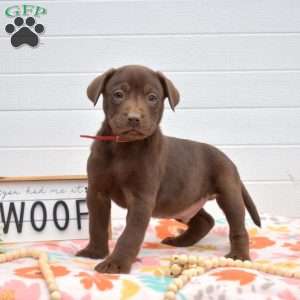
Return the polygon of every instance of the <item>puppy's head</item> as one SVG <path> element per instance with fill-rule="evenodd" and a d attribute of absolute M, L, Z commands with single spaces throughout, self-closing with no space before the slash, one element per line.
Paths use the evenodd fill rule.
<path fill-rule="evenodd" d="M 164 99 L 168 98 L 170 106 L 173 110 L 179 101 L 179 94 L 172 82 L 161 73 L 142 66 L 131 65 L 122 67 L 117 69 L 110 69 L 92 81 L 87 90 L 87 95 L 95 106 L 101 94 L 103 95 L 103 108 L 106 119 L 114 134 L 124 137 L 128 140 L 132 141 L 146 138 L 154 133 L 158 126 L 162 116 L 164 104 Z"/>

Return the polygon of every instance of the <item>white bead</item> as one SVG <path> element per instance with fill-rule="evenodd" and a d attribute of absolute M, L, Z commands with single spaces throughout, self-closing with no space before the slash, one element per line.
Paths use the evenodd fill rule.
<path fill-rule="evenodd" d="M 33 249 L 24 249 L 26 257 L 33 257 L 33 253 L 34 253 Z"/>
<path fill-rule="evenodd" d="M 171 276 L 175 276 L 179 275 L 182 271 L 182 267 L 181 266 L 177 264 L 173 264 L 170 269 L 170 274 Z"/>
<path fill-rule="evenodd" d="M 22 248 L 22 249 L 19 250 L 20 259 L 21 258 L 23 258 L 28 256 L 27 250 Z"/>
<path fill-rule="evenodd" d="M 43 253 L 40 254 L 39 259 L 40 260 L 45 260 L 43 261 L 48 262 L 48 255 L 47 254 L 43 252 Z"/>
<path fill-rule="evenodd" d="M 241 267 L 243 263 L 242 262 L 241 260 L 237 259 L 238 260 L 234 260 L 233 265 L 235 267 Z"/>
<path fill-rule="evenodd" d="M 252 268 L 259 271 L 259 268 L 261 264 L 259 263 L 252 263 Z"/>
<path fill-rule="evenodd" d="M 31 256 L 29 254 L 29 249 L 25 248 L 20 248 L 19 251 L 23 257 Z"/>
<path fill-rule="evenodd" d="M 283 276 L 288 277 L 293 277 L 293 271 L 286 269 L 284 269 L 283 272 Z"/>
<path fill-rule="evenodd" d="M 19 251 L 15 251 L 14 256 L 15 260 L 16 259 L 22 258 L 21 252 Z"/>
<path fill-rule="evenodd" d="M 191 278 L 186 275 L 180 275 L 179 279 L 181 279 L 184 285 L 190 280 L 190 279 Z"/>
<path fill-rule="evenodd" d="M 180 278 L 176 278 L 173 282 L 174 282 L 174 284 L 178 286 L 179 289 L 183 287 L 183 283 L 181 279 Z"/>
<path fill-rule="evenodd" d="M 38 264 L 41 266 L 45 266 L 49 267 L 49 265 L 47 261 L 43 259 L 38 258 L 40 259 L 38 259 Z"/>
<path fill-rule="evenodd" d="M 252 262 L 248 260 L 244 260 L 246 261 L 243 261 L 243 267 L 251 269 L 253 264 L 252 263 Z"/>
<path fill-rule="evenodd" d="M 234 264 L 234 260 L 231 258 L 227 258 L 227 266 L 233 266 Z"/>
<path fill-rule="evenodd" d="M 41 272 L 46 276 L 44 277 L 51 278 L 49 277 L 53 278 L 54 276 L 52 270 L 50 268 L 46 268 L 42 270 L 41 268 Z"/>
<path fill-rule="evenodd" d="M 197 262 L 197 257 L 192 255 L 188 257 L 188 263 L 191 265 L 195 265 Z"/>
<path fill-rule="evenodd" d="M 276 269 L 276 273 L 274 273 L 280 276 L 285 276 L 285 269 L 280 267 L 275 267 Z"/>
<path fill-rule="evenodd" d="M 179 255 L 173 255 L 171 258 L 171 262 L 176 263 L 178 263 L 179 259 Z"/>
<path fill-rule="evenodd" d="M 188 270 L 189 278 L 191 278 L 195 276 L 195 270 L 194 269 L 190 269 Z"/>
<path fill-rule="evenodd" d="M 38 258 L 40 256 L 41 252 L 41 251 L 35 249 L 31 249 L 30 251 L 29 249 L 29 256 L 32 256 L 34 258 Z"/>
<path fill-rule="evenodd" d="M 196 273 L 195 269 L 189 269 L 189 273 L 191 278 L 195 276 L 196 274 Z"/>
<path fill-rule="evenodd" d="M 188 258 L 187 255 L 180 255 L 178 261 L 179 264 L 183 265 L 187 263 L 188 262 Z"/>
<path fill-rule="evenodd" d="M 176 298 L 176 294 L 173 292 L 170 291 L 166 292 L 164 296 L 164 300 L 175 300 Z"/>
<path fill-rule="evenodd" d="M 199 275 L 197 276 L 204 274 L 205 270 L 203 267 L 197 267 L 196 270 L 197 274 L 195 275 Z"/>
<path fill-rule="evenodd" d="M 48 289 L 50 293 L 54 292 L 54 291 L 58 290 L 57 286 L 54 281 L 53 282 L 48 284 Z"/>
<path fill-rule="evenodd" d="M 9 252 L 9 256 L 11 260 L 17 259 L 16 258 L 17 256 L 17 252 L 15 251 L 11 251 L 13 252 Z"/>
<path fill-rule="evenodd" d="M 234 259 L 232 263 L 233 268 L 234 267 L 237 267 L 238 261 Z"/>
<path fill-rule="evenodd" d="M 204 262 L 204 265 L 205 269 L 209 270 L 210 269 L 212 268 L 212 264 L 210 260 L 208 260 Z"/>
<path fill-rule="evenodd" d="M 188 269 L 193 269 L 197 268 L 198 265 L 195 264 L 191 265 L 189 263 Z"/>
<path fill-rule="evenodd" d="M 282 273 L 283 268 L 282 270 L 282 268 L 271 265 L 270 269 L 272 273 L 272 274 L 280 276 L 283 276 Z"/>
<path fill-rule="evenodd" d="M 50 285 L 55 283 L 55 279 L 52 275 L 51 277 L 49 277 L 46 279 L 44 280 L 46 281 L 48 286 L 50 286 Z"/>
<path fill-rule="evenodd" d="M 203 265 L 205 260 L 200 256 L 198 256 L 197 259 L 197 263 L 200 267 L 201 266 Z"/>
<path fill-rule="evenodd" d="M 267 268 L 268 270 L 268 265 L 264 263 L 263 264 L 259 264 L 258 269 L 259 271 L 266 272 Z"/>
<path fill-rule="evenodd" d="M 49 269 L 45 269 L 43 270 L 41 269 L 43 275 L 46 280 L 53 277 L 53 274 L 51 270 Z"/>
<path fill-rule="evenodd" d="M 5 253 L 6 261 L 10 261 L 14 259 L 14 253 L 12 252 L 10 252 L 6 254 Z"/>
<path fill-rule="evenodd" d="M 219 265 L 219 259 L 217 257 L 213 257 L 212 259 L 211 257 L 211 261 L 210 259 L 213 268 L 217 268 Z"/>
<path fill-rule="evenodd" d="M 220 257 L 219 260 L 219 265 L 222 267 L 227 265 L 227 259 L 224 257 Z"/>
<path fill-rule="evenodd" d="M 175 293 L 178 291 L 178 288 L 176 284 L 172 283 L 168 286 L 167 290 Z"/>
<path fill-rule="evenodd" d="M 267 273 L 272 274 L 276 274 L 276 268 L 275 266 L 270 264 L 266 264 L 266 268 L 263 270 Z"/>
<path fill-rule="evenodd" d="M 188 277 L 190 279 L 192 277 L 190 271 L 191 270 L 186 269 L 188 270 L 184 270 L 182 273 L 182 275 L 184 275 Z"/>
<path fill-rule="evenodd" d="M 300 279 L 300 272 L 295 272 L 294 275 L 295 278 Z"/>
<path fill-rule="evenodd" d="M 52 292 L 50 295 L 50 299 L 53 300 L 60 300 L 61 299 L 61 295 L 60 292 L 56 291 Z"/>

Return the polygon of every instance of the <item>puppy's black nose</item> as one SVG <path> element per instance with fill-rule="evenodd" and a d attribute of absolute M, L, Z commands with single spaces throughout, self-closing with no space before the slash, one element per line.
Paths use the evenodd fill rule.
<path fill-rule="evenodd" d="M 139 112 L 134 111 L 130 111 L 127 116 L 128 120 L 128 125 L 133 128 L 135 128 L 139 126 L 140 126 L 140 120 L 141 116 Z"/>
<path fill-rule="evenodd" d="M 128 117 L 128 125 L 133 128 L 135 128 L 139 126 L 140 124 L 140 119 L 138 117 L 134 117 L 130 116 L 132 117 Z"/>

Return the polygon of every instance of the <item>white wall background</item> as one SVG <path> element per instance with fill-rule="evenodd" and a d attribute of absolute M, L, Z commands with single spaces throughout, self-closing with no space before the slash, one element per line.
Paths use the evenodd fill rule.
<path fill-rule="evenodd" d="M 3 27 L 12 20 L 4 15 L 5 8 L 21 2 L 0 1 L 0 176 L 84 174 L 90 141 L 79 139 L 79 134 L 94 134 L 103 118 L 100 106 L 96 110 L 86 98 L 85 89 L 93 77 L 110 67 L 126 64 L 143 64 L 167 73 L 182 93 L 182 100 L 176 112 L 166 111 L 162 126 L 166 134 L 189 138 L 214 144 L 226 152 L 235 162 L 260 210 L 281 215 L 300 216 L 300 0 L 240 0 L 156 1 L 30 1 L 30 4 L 40 5 L 48 9 L 48 14 L 38 20 L 46 27 L 40 46 L 34 49 L 26 46 L 14 50 Z"/>

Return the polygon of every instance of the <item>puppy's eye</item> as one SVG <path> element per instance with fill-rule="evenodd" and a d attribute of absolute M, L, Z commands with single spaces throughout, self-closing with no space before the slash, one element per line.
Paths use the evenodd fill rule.
<path fill-rule="evenodd" d="M 122 101 L 124 97 L 125 96 L 123 91 L 122 90 L 118 90 L 114 92 L 113 95 L 113 99 L 118 102 Z"/>
<path fill-rule="evenodd" d="M 157 102 L 158 101 L 158 97 L 154 94 L 152 93 L 148 95 L 148 100 L 152 103 Z"/>

